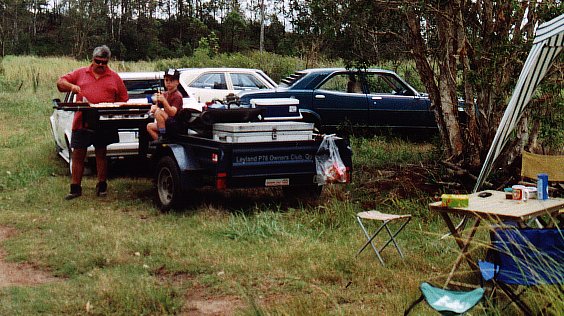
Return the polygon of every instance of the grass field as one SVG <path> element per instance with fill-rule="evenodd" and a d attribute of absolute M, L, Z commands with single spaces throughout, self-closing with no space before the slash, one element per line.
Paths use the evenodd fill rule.
<path fill-rule="evenodd" d="M 118 161 L 110 165 L 109 196 L 101 200 L 94 195 L 95 177 L 89 175 L 83 180 L 84 195 L 79 199 L 64 201 L 70 181 L 67 165 L 55 152 L 48 119 L 52 111 L 50 99 L 58 96 L 54 82 L 58 76 L 85 63 L 59 58 L 8 57 L 4 59 L 0 71 L 0 198 L 0 226 L 12 228 L 17 232 L 1 244 L 8 262 L 28 263 L 57 277 L 58 281 L 32 286 L 12 286 L 0 288 L 0 315 L 68 314 L 121 315 L 209 315 L 214 314 L 273 315 L 399 315 L 419 295 L 418 284 L 423 281 L 442 284 L 457 253 L 453 239 L 439 239 L 447 231 L 441 219 L 427 210 L 435 192 L 422 188 L 434 180 L 426 168 L 438 158 L 434 143 L 411 142 L 387 137 L 353 138 L 354 164 L 354 182 L 349 186 L 327 186 L 318 206 L 287 205 L 278 191 L 243 191 L 221 192 L 201 190 L 187 209 L 161 214 L 152 203 L 153 189 L 149 171 L 142 165 Z M 368 249 L 356 258 L 354 253 L 364 241 L 353 214 L 367 208 L 376 208 L 384 212 L 413 215 L 414 219 L 398 238 L 407 258 L 402 261 L 392 247 L 383 252 L 387 265 L 383 267 Z M 123 65 L 128 70 L 154 70 L 152 63 Z M 413 312 L 417 315 L 433 315 L 432 311 L 422 303 Z M 471 315 L 484 314 L 483 308 L 478 306 Z M 477 240 L 486 240 L 486 232 L 479 232 Z"/>

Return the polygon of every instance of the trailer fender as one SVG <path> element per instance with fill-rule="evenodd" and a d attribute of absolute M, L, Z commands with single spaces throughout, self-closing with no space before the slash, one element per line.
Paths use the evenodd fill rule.
<path fill-rule="evenodd" d="M 186 146 L 184 146 L 177 144 L 165 144 L 161 147 L 163 151 L 167 151 L 169 152 L 159 156 L 170 155 L 175 159 L 178 164 L 179 168 L 181 172 L 186 171 L 201 170 L 199 163 L 196 158 L 191 148 Z"/>
<path fill-rule="evenodd" d="M 321 118 L 319 114 L 309 109 L 299 109 L 301 116 L 302 114 L 303 121 L 310 123 L 314 123 L 314 126 L 319 129 L 320 127 Z"/>

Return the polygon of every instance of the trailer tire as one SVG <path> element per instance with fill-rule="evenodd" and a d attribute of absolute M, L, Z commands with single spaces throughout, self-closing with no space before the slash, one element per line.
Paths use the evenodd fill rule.
<path fill-rule="evenodd" d="M 155 177 L 156 183 L 156 194 L 155 199 L 158 206 L 161 211 L 167 211 L 180 205 L 183 190 L 180 178 L 180 170 L 175 160 L 169 156 L 165 156 L 160 159 L 157 165 Z"/>

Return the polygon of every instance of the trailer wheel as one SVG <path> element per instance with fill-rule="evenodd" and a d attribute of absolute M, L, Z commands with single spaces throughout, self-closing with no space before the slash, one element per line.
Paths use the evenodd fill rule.
<path fill-rule="evenodd" d="M 179 205 L 181 200 L 182 192 L 180 177 L 180 170 L 175 160 L 169 156 L 165 156 L 158 161 L 155 178 L 157 187 L 156 190 L 156 201 L 159 208 L 163 211 L 167 211 Z"/>

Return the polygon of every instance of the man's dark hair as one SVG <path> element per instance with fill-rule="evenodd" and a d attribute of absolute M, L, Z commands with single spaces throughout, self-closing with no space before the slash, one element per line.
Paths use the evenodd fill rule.
<path fill-rule="evenodd" d="M 99 57 L 100 58 L 110 59 L 111 55 L 111 52 L 108 46 L 104 45 L 103 45 L 95 48 L 93 52 L 93 58 Z"/>

